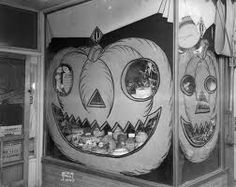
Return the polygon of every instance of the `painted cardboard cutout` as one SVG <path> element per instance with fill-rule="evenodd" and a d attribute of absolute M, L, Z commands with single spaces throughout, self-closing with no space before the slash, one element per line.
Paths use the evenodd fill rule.
<path fill-rule="evenodd" d="M 171 73 L 167 57 L 160 47 L 151 41 L 138 38 L 128 38 L 116 42 L 103 49 L 98 45 L 88 48 L 67 48 L 57 53 L 54 58 L 48 71 L 47 78 L 46 109 L 47 109 L 46 116 L 51 135 L 60 150 L 70 159 L 102 170 L 127 173 L 134 175 L 144 174 L 159 166 L 166 156 L 170 147 L 171 131 L 171 97 L 172 93 L 171 82 Z"/>
<path fill-rule="evenodd" d="M 180 144 L 184 154 L 191 162 L 201 162 L 208 158 L 209 155 L 215 146 L 218 138 L 219 126 L 217 115 L 217 107 L 218 103 L 217 99 L 218 95 L 218 67 L 216 63 L 216 59 L 213 53 L 207 49 L 208 47 L 208 42 L 202 39 L 200 48 L 196 50 L 191 49 L 180 55 L 179 61 L 180 83 L 180 98 L 180 106 L 179 110 L 180 116 L 180 129 L 179 127 Z"/>

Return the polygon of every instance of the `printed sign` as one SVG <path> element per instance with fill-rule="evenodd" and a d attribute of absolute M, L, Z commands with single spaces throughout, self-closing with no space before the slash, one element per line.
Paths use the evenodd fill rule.
<path fill-rule="evenodd" d="M 15 161 L 23 159 L 22 158 L 22 142 L 6 142 L 8 143 L 4 144 L 3 149 L 3 163 Z"/>
<path fill-rule="evenodd" d="M 11 126 L 0 126 L 0 137 L 2 137 L 8 135 L 21 135 L 22 133 L 22 125 L 15 125 Z"/>
<path fill-rule="evenodd" d="M 62 173 L 61 171 L 61 181 L 70 182 L 74 182 L 75 181 L 74 177 L 74 173 L 72 172 L 67 171 L 63 171 Z"/>

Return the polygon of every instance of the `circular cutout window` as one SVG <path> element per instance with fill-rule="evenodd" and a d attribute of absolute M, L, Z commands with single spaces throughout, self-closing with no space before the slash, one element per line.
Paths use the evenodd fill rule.
<path fill-rule="evenodd" d="M 155 62 L 149 59 L 143 58 L 139 58 L 141 59 L 136 59 L 132 61 L 125 67 L 123 72 L 122 75 L 122 89 L 127 96 L 131 99 L 137 101 L 145 101 L 151 99 L 156 93 L 158 89 L 160 82 L 160 75 L 159 70 Z"/>
<path fill-rule="evenodd" d="M 210 75 L 210 77 L 209 75 L 205 81 L 204 85 L 206 90 L 207 90 L 207 92 L 211 94 L 215 92 L 217 88 L 217 83 L 216 78 Z"/>
<path fill-rule="evenodd" d="M 193 76 L 189 75 L 185 75 L 182 79 L 180 85 L 181 85 L 181 89 L 184 94 L 188 96 L 192 96 L 196 89 L 196 87 L 195 78 Z"/>

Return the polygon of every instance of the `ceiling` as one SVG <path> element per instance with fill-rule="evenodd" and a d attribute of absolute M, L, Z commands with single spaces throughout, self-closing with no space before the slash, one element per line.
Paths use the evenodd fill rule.
<path fill-rule="evenodd" d="M 73 4 L 82 2 L 87 0 L 0 0 L 0 3 L 8 4 L 8 5 L 24 7 L 32 9 L 39 10 L 48 9 L 53 7 L 58 6 L 65 4 Z"/>

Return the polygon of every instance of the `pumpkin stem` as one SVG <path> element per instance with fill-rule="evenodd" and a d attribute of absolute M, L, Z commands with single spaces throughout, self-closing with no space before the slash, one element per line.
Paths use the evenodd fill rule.
<path fill-rule="evenodd" d="M 209 42 L 207 40 L 203 39 L 204 40 L 201 40 L 199 48 L 194 52 L 199 56 L 199 58 L 204 59 L 205 59 L 209 45 Z"/>
<path fill-rule="evenodd" d="M 97 60 L 100 56 L 103 50 L 101 46 L 100 45 L 96 45 L 92 47 L 89 51 L 88 55 L 88 59 L 93 62 L 97 61 Z"/>

